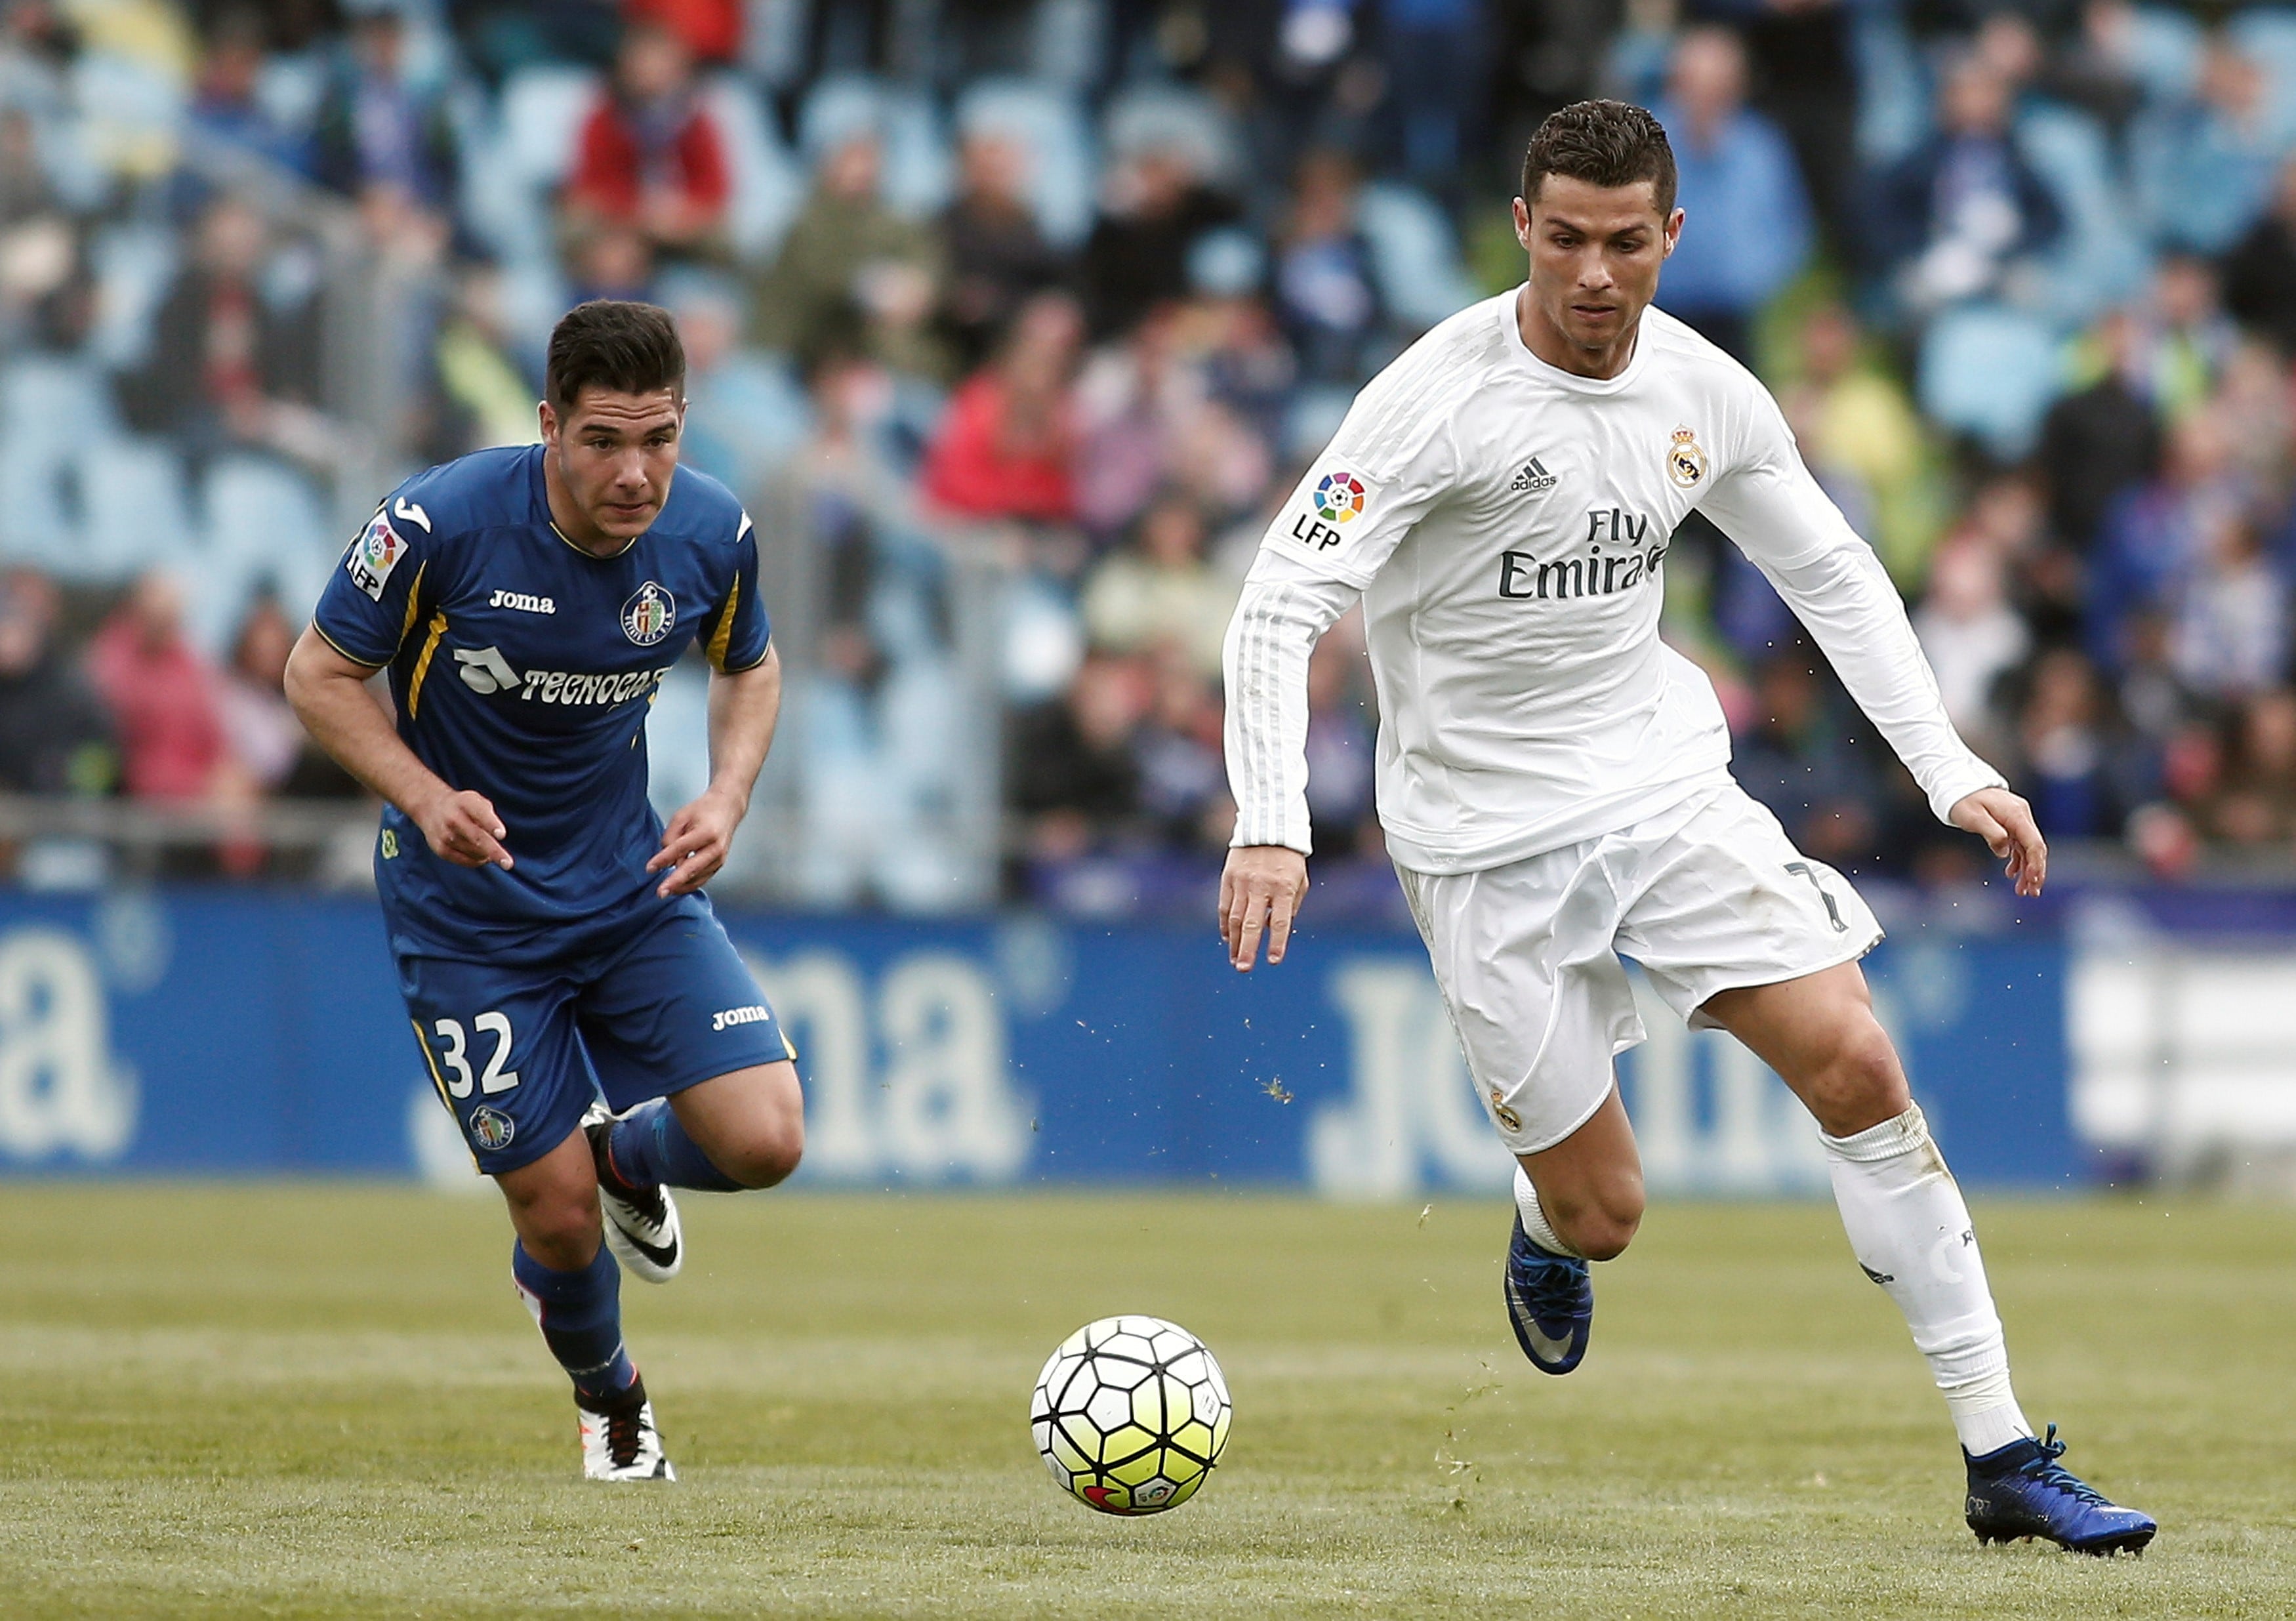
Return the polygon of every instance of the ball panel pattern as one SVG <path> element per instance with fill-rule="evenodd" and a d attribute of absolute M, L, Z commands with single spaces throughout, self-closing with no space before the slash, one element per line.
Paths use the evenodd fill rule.
<path fill-rule="evenodd" d="M 1196 1493 L 1225 1448 L 1231 1405 L 1223 1376 L 1210 1351 L 1188 1331 L 1162 1319 L 1128 1314 L 1088 1323 L 1063 1341 L 1044 1367 L 1031 1397 L 1031 1436 L 1055 1483 L 1098 1510 L 1126 1516 L 1160 1512 L 1185 1502 Z"/>

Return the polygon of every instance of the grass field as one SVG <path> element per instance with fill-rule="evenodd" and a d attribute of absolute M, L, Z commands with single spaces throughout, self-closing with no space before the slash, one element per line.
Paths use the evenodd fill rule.
<path fill-rule="evenodd" d="M 1628 1258 L 1602 1269 L 1594 1355 L 1568 1380 L 1544 1379 L 1521 1361 L 1496 1303 L 1503 1205 L 1340 1208 L 1268 1198 L 690 1198 L 688 1273 L 667 1289 L 627 1286 L 629 1330 L 684 1480 L 668 1487 L 580 1482 L 566 1386 L 508 1289 L 506 1224 L 491 1202 L 373 1189 L 17 1186 L 0 1191 L 0 1616 L 29 1617 L 688 1615 L 1652 1617 L 1657 1616 L 2049 1617 L 2296 1616 L 2296 1211 L 2155 1203 L 1993 1204 L 1979 1213 L 2029 1411 L 2064 1423 L 2075 1468 L 2165 1524 L 2144 1560 L 2087 1561 L 2033 1544 L 1981 1551 L 1962 1525 L 1952 1434 L 1894 1311 L 1850 1262 L 1829 1208 L 1660 1207 Z M 1083 1320 L 1121 1309 L 1168 1314 L 1206 1337 L 1225 1363 L 1237 1406 L 1227 1460 L 1197 1501 L 1162 1519 L 1110 1520 L 1054 1493 L 1029 1445 L 1026 1397 L 1049 1347 Z"/>

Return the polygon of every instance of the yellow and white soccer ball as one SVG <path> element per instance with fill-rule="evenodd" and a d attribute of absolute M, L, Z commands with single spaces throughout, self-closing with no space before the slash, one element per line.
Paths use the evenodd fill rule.
<path fill-rule="evenodd" d="M 1031 1426 L 1036 1445 L 1056 1484 L 1097 1510 L 1127 1517 L 1174 1509 L 1194 1495 L 1222 1453 L 1230 1427 L 1231 1402 L 1223 1374 L 1210 1351 L 1190 1332 L 1161 1318 L 1127 1314 L 1090 1322 L 1063 1341 L 1043 1368 L 1031 1399 Z"/>

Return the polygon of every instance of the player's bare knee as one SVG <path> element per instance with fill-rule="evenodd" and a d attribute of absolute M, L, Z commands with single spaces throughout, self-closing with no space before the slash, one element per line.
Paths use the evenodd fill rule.
<path fill-rule="evenodd" d="M 1615 1258 L 1626 1250 L 1636 1232 L 1644 1208 L 1638 1178 L 1635 1187 L 1606 1187 L 1578 1198 L 1556 1199 L 1546 1208 L 1550 1224 L 1571 1248 L 1589 1260 L 1602 1261 Z"/>
<path fill-rule="evenodd" d="M 803 1124 L 800 1118 L 791 1120 L 778 1120 L 753 1130 L 740 1143 L 732 1146 L 722 1158 L 713 1155 L 713 1159 L 726 1175 L 751 1191 L 774 1186 L 793 1174 L 803 1156 Z"/>
<path fill-rule="evenodd" d="M 1804 1091 L 1808 1104 L 1822 1128 L 1833 1136 L 1853 1134 L 1902 1114 L 1911 1102 L 1902 1067 L 1888 1035 L 1869 1013 L 1850 1022 L 1828 1059 L 1809 1079 Z"/>

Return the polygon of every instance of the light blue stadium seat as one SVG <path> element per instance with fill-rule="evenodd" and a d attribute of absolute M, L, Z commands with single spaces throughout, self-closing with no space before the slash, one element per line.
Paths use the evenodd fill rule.
<path fill-rule="evenodd" d="M 78 458 L 86 516 L 80 577 L 123 583 L 148 566 L 173 566 L 188 577 L 189 561 L 201 550 L 186 500 L 182 458 L 167 440 L 140 436 L 95 438 Z"/>
<path fill-rule="evenodd" d="M 2128 201 L 2128 187 L 2117 176 L 2109 141 L 2102 127 L 2089 115 L 2062 106 L 2041 104 L 2024 112 L 2017 122 L 2021 147 L 2061 207 L 2065 230 L 2047 257 L 2046 276 L 2046 313 L 2062 325 L 2081 324 L 2142 288 L 2150 266 L 2140 225 Z"/>
<path fill-rule="evenodd" d="M 1014 142 L 1027 153 L 1029 183 L 1039 229 L 1056 246 L 1073 249 L 1089 232 L 1094 214 L 1095 166 L 1089 127 L 1074 99 L 1026 79 L 981 80 L 968 89 L 957 102 L 955 121 L 960 136 L 978 132 L 996 133 Z"/>
<path fill-rule="evenodd" d="M 329 568 L 348 537 L 336 534 L 325 505 L 308 478 L 275 460 L 253 455 L 230 455 L 218 460 L 208 470 L 201 501 L 204 544 L 189 562 L 176 569 L 186 589 L 186 620 L 195 642 L 219 655 L 236 629 L 251 590 L 266 578 L 276 585 L 291 615 L 308 611 Z"/>
<path fill-rule="evenodd" d="M 181 260 L 181 240 L 176 232 L 152 222 L 106 225 L 92 232 L 87 248 L 97 291 L 94 323 L 86 347 L 90 356 L 115 372 L 140 367 L 149 353 L 152 318 L 174 279 Z"/>
<path fill-rule="evenodd" d="M 185 88 L 180 81 L 133 58 L 98 47 L 82 52 L 70 69 L 71 99 L 81 113 L 89 156 L 100 166 L 111 168 L 152 142 L 174 143 L 181 127 L 185 106 Z"/>
<path fill-rule="evenodd" d="M 2260 6 L 2240 12 L 2226 24 L 2226 35 L 2242 53 L 2263 67 L 2267 81 L 2266 119 L 2276 143 L 2284 147 L 2296 142 L 2296 11 L 2273 6 Z"/>
<path fill-rule="evenodd" d="M 70 576 L 79 573 L 81 530 L 67 492 L 77 482 L 79 460 L 86 446 L 115 431 L 103 375 L 93 363 L 81 358 L 39 355 L 15 359 L 0 371 L 0 443 L 7 446 L 10 473 L 8 500 L 0 503 L 0 554 Z"/>
<path fill-rule="evenodd" d="M 742 78 L 730 75 L 715 78 L 704 91 L 703 103 L 724 136 L 732 183 L 727 218 L 728 232 L 737 252 L 747 260 L 770 262 L 802 202 L 805 190 L 805 175 L 771 123 L 755 92 Z"/>
<path fill-rule="evenodd" d="M 2062 389 L 2064 374 L 2057 331 L 2038 315 L 1998 305 L 1972 305 L 1948 311 L 1934 321 L 1924 336 L 1917 363 L 1916 392 L 1921 410 L 1945 427 L 1977 438 L 1994 456 L 2013 461 L 2030 451 L 2043 414 Z"/>
<path fill-rule="evenodd" d="M 552 197 L 571 170 L 581 127 L 603 87 L 599 76 L 586 69 L 553 64 L 519 68 L 505 79 L 496 101 L 491 123 L 477 132 L 465 163 L 462 207 L 465 222 L 508 263 L 528 263 L 554 256 L 550 207 Z"/>
<path fill-rule="evenodd" d="M 1233 185 L 1242 178 L 1242 146 L 1232 119 L 1219 104 L 1200 91 L 1169 83 L 1149 83 L 1128 89 L 1111 100 L 1103 116 L 1102 140 L 1110 158 L 1121 158 L 1152 148 L 1173 148 L 1190 155 L 1199 173 L 1216 184 Z"/>
<path fill-rule="evenodd" d="M 2165 6 L 2134 7 L 2131 18 L 2132 37 L 2128 64 L 2148 100 L 2178 99 L 2192 94 L 2197 86 L 2204 35 L 2198 22 L 2185 12 Z"/>
<path fill-rule="evenodd" d="M 822 79 L 808 95 L 799 116 L 800 145 L 808 164 L 816 162 L 826 151 L 860 130 L 874 130 L 882 140 L 883 154 L 882 193 L 889 208 L 914 218 L 938 213 L 950 196 L 953 171 L 952 153 L 940 119 L 929 101 L 913 91 L 888 86 L 863 75 L 833 75 Z"/>
<path fill-rule="evenodd" d="M 1929 136 L 1933 125 L 1929 79 L 1898 5 L 1870 4 L 1850 6 L 1850 45 L 1859 88 L 1856 143 L 1859 157 L 1870 165 L 1887 165 L 1909 154 Z"/>
<path fill-rule="evenodd" d="M 1358 203 L 1358 224 L 1373 250 L 1374 271 L 1389 309 L 1409 326 L 1428 328 L 1474 301 L 1479 293 L 1466 275 L 1452 226 L 1439 206 L 1418 189 L 1398 182 L 1376 182 L 1364 186 Z"/>

